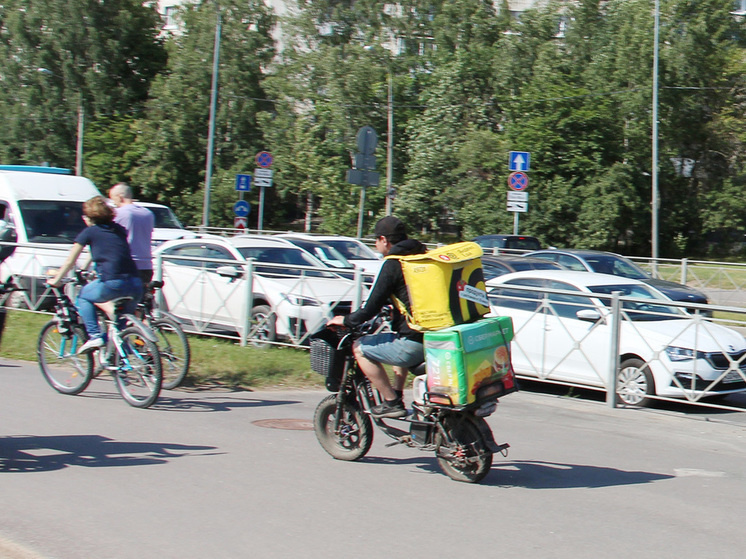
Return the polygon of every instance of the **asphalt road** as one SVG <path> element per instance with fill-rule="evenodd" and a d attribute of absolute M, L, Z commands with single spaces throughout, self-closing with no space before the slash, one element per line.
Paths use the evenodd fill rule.
<path fill-rule="evenodd" d="M 111 381 L 97 379 L 82 396 L 56 395 L 32 364 L 0 361 L 0 556 L 18 559 L 147 558 L 428 557 L 583 558 L 740 557 L 743 552 L 742 518 L 746 499 L 746 421 L 742 413 L 666 410 L 611 410 L 603 402 L 525 391 L 505 397 L 490 422 L 498 441 L 512 444 L 508 458 L 497 456 L 490 475 L 479 485 L 456 483 L 440 472 L 433 456 L 404 447 L 386 447 L 387 440 L 379 431 L 369 456 L 356 463 L 337 462 L 323 452 L 309 426 L 315 405 L 326 393 L 314 391 L 288 392 L 169 391 L 150 411 L 130 408 L 119 398 Z"/>

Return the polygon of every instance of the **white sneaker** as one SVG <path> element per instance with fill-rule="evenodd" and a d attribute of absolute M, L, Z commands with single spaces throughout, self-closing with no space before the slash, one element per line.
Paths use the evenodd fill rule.
<path fill-rule="evenodd" d="M 89 340 L 81 346 L 77 352 L 77 354 L 84 354 L 89 353 L 104 346 L 105 343 L 102 337 L 97 337 Z"/>

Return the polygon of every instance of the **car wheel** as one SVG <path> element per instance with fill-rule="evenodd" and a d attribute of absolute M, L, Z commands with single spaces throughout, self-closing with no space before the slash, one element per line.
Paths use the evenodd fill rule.
<path fill-rule="evenodd" d="M 654 401 L 649 397 L 655 395 L 655 387 L 653 377 L 647 364 L 643 361 L 636 358 L 632 358 L 624 361 L 621 365 L 617 379 L 617 395 L 620 401 L 624 404 L 629 406 L 650 407 Z"/>
<path fill-rule="evenodd" d="M 277 336 L 276 327 L 276 315 L 272 311 L 270 307 L 266 305 L 258 305 L 252 309 L 251 317 L 253 326 L 250 342 L 254 347 L 266 347 L 272 342 L 276 341 Z"/>

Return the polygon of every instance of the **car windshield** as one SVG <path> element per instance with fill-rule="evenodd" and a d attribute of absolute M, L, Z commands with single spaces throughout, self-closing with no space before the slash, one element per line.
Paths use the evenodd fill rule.
<path fill-rule="evenodd" d="M 376 253 L 372 251 L 369 247 L 361 242 L 341 239 L 337 240 L 328 239 L 323 242 L 333 247 L 349 260 L 377 260 L 379 259 Z"/>
<path fill-rule="evenodd" d="M 687 314 L 680 308 L 667 305 L 660 295 L 646 285 L 634 284 L 611 285 L 587 286 L 594 293 L 610 295 L 616 292 L 620 292 L 621 296 L 656 301 L 651 303 L 643 302 L 622 301 L 622 307 L 625 311 L 626 316 L 633 321 L 649 321 L 666 320 L 686 318 Z M 610 300 L 604 300 L 605 305 L 610 305 Z"/>
<path fill-rule="evenodd" d="M 309 240 L 292 238 L 294 239 L 288 239 L 294 244 L 308 252 L 320 260 L 329 267 L 351 269 L 355 267 L 335 248 L 327 244 Z"/>
<path fill-rule="evenodd" d="M 648 274 L 631 261 L 619 256 L 613 255 L 584 256 L 584 258 L 594 272 L 620 276 L 632 279 L 645 280 L 651 278 Z"/>
<path fill-rule="evenodd" d="M 238 251 L 247 259 L 251 258 L 260 263 L 285 264 L 291 266 L 302 266 L 316 268 L 312 270 L 305 270 L 294 268 L 285 268 L 278 266 L 256 266 L 256 272 L 264 275 L 283 276 L 301 276 L 331 279 L 339 277 L 336 274 L 319 269 L 319 264 L 301 249 L 277 246 L 279 247 L 239 247 Z"/>
<path fill-rule="evenodd" d="M 63 243 L 72 244 L 76 237 L 86 226 L 82 218 L 82 202 L 45 200 L 22 200 L 18 202 L 28 241 L 32 243 Z"/>
<path fill-rule="evenodd" d="M 171 209 L 167 207 L 144 206 L 153 213 L 155 217 L 154 224 L 154 228 L 177 229 L 183 229 L 183 227 Z"/>

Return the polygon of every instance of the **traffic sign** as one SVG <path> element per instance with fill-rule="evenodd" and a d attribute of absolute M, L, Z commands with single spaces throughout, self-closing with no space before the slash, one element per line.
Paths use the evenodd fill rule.
<path fill-rule="evenodd" d="M 256 161 L 259 166 L 263 168 L 269 168 L 273 163 L 273 157 L 270 152 L 262 151 L 256 154 Z"/>
<path fill-rule="evenodd" d="M 507 201 L 507 210 L 513 212 L 528 212 L 528 202 L 517 202 Z"/>
<path fill-rule="evenodd" d="M 234 220 L 234 228 L 239 229 L 243 229 L 243 230 L 247 229 L 248 225 L 248 221 L 247 217 L 235 217 Z"/>
<path fill-rule="evenodd" d="M 526 173 L 519 171 L 517 171 L 510 174 L 508 178 L 508 186 L 512 189 L 516 191 L 521 191 L 527 189 L 529 181 Z"/>
<path fill-rule="evenodd" d="M 272 178 L 273 176 L 273 170 L 265 168 L 256 168 L 254 172 L 254 177 L 257 178 Z"/>
<path fill-rule="evenodd" d="M 250 191 L 251 183 L 251 175 L 241 174 L 237 174 L 236 177 L 235 190 L 247 192 Z"/>
<path fill-rule="evenodd" d="M 273 179 L 271 178 L 255 177 L 254 180 L 254 185 L 258 187 L 271 187 L 273 183 Z"/>
<path fill-rule="evenodd" d="M 370 126 L 366 125 L 359 129 L 356 137 L 358 149 L 363 155 L 372 155 L 376 149 L 378 138 L 374 129 Z"/>
<path fill-rule="evenodd" d="M 528 192 L 516 191 L 507 191 L 507 200 L 510 202 L 528 202 Z"/>
<path fill-rule="evenodd" d="M 245 217 L 249 215 L 250 211 L 250 206 L 248 202 L 243 200 L 239 200 L 233 205 L 234 214 L 239 217 Z"/>
<path fill-rule="evenodd" d="M 510 151 L 509 154 L 509 169 L 512 171 L 530 171 L 530 152 L 526 152 Z"/>

